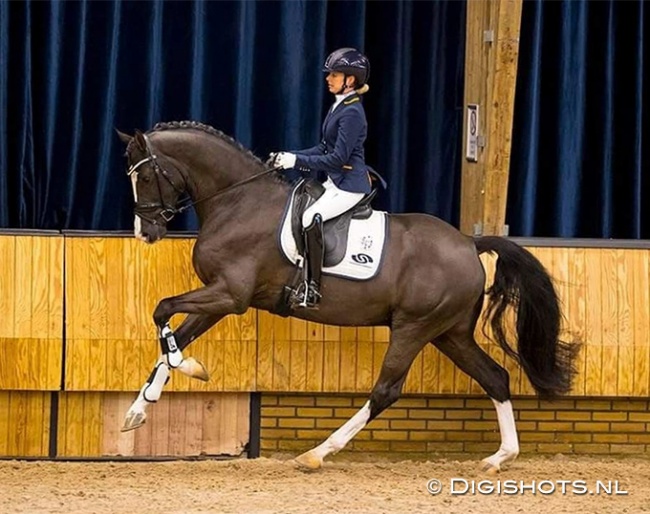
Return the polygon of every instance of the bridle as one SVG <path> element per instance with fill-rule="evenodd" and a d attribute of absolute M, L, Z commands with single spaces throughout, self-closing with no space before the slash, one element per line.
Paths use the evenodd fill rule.
<path fill-rule="evenodd" d="M 194 201 L 188 196 L 182 199 L 174 205 L 167 204 L 164 199 L 161 186 L 161 177 L 166 180 L 179 195 L 187 192 L 187 180 L 183 177 L 185 188 L 181 188 L 175 184 L 170 173 L 158 163 L 157 156 L 153 151 L 148 137 L 143 134 L 146 145 L 147 156 L 129 167 L 126 175 L 130 177 L 144 164 L 151 163 L 156 181 L 159 198 L 158 202 L 135 202 L 134 211 L 136 215 L 154 225 L 158 225 L 158 219 L 162 218 L 164 224 L 170 222 L 175 216 L 204 201 L 221 195 L 237 187 L 279 170 L 277 166 L 254 175 L 207 196 Z M 152 215 L 151 211 L 161 209 Z"/>

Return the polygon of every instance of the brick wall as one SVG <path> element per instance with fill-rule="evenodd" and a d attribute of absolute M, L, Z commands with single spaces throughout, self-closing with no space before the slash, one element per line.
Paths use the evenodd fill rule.
<path fill-rule="evenodd" d="M 650 454 L 650 413 L 648 400 L 627 399 L 563 399 L 554 403 L 528 398 L 513 398 L 522 454 Z M 480 454 L 485 456 L 496 451 L 500 440 L 495 410 L 490 400 L 485 398 L 407 397 L 400 400 L 361 431 L 345 449 L 351 457 L 355 452 L 428 456 L 459 454 Z M 285 395 L 263 394 L 261 400 L 261 453 L 267 456 L 280 452 L 299 452 L 310 448 L 321 442 L 355 413 L 367 400 L 366 396 L 326 395 Z"/>

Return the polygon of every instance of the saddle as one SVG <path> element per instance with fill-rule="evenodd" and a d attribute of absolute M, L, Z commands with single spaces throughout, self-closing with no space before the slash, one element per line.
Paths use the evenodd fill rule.
<path fill-rule="evenodd" d="M 346 252 L 349 228 L 352 219 L 360 220 L 367 219 L 373 214 L 371 203 L 377 193 L 377 189 L 373 189 L 370 193 L 364 196 L 356 206 L 323 224 L 324 252 L 324 267 L 333 267 L 342 261 Z M 304 239 L 302 235 L 302 217 L 305 210 L 321 197 L 325 190 L 324 186 L 315 179 L 306 179 L 297 184 L 292 195 L 293 203 L 291 223 L 292 232 L 299 254 L 304 256 Z"/>

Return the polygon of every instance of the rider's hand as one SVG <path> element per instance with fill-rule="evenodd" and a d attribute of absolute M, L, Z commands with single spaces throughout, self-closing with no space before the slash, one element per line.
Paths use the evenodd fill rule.
<path fill-rule="evenodd" d="M 291 153 L 285 152 L 280 152 L 275 155 L 273 165 L 281 169 L 290 169 L 295 167 L 296 161 L 296 155 Z"/>

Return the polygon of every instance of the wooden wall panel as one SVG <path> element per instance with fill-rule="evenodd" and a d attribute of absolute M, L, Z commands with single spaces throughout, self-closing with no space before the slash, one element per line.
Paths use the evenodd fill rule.
<path fill-rule="evenodd" d="M 604 249 L 601 253 L 601 301 L 602 359 L 603 365 L 600 389 L 602 395 L 612 396 L 617 394 L 616 384 L 618 380 L 616 376 L 618 359 L 618 330 L 616 274 L 617 267 L 616 250 Z"/>
<path fill-rule="evenodd" d="M 34 391 L 0 391 L 0 457 L 47 457 L 49 452 L 51 392 Z"/>
<path fill-rule="evenodd" d="M 43 391 L 60 389 L 62 361 L 62 341 L 60 336 L 58 339 L 29 338 L 0 338 L 0 390 L 34 390 Z"/>
<path fill-rule="evenodd" d="M 0 260 L 3 264 L 0 268 L 0 310 L 0 316 L 3 321 L 0 325 L 0 337 L 5 338 L 15 338 L 16 292 L 17 283 L 15 271 L 16 247 L 16 237 L 12 236 L 0 236 Z"/>
<path fill-rule="evenodd" d="M 59 390 L 61 381 L 63 320 L 63 238 L 58 236 L 14 235 L 0 235 L 0 321 L 0 390 Z"/>
<path fill-rule="evenodd" d="M 650 260 L 650 250 L 543 247 L 529 247 L 530 251 L 541 261 L 553 277 L 562 306 L 564 317 L 561 336 L 564 341 L 584 341 L 576 362 L 578 374 L 571 394 L 582 396 L 646 396 L 650 387 L 650 329 L 648 268 Z M 386 349 L 389 333 L 387 328 L 337 328 L 275 317 L 267 313 L 259 313 L 259 354 L 257 372 L 258 389 L 264 391 L 327 392 L 368 392 L 374 384 Z M 404 392 L 411 394 L 483 394 L 481 387 L 462 372 L 448 359 L 429 345 L 415 360 L 405 383 Z M 474 334 L 479 345 L 510 373 L 512 394 L 534 395 L 534 389 L 520 367 L 484 334 L 480 325 Z M 495 270 L 496 257 L 483 254 L 482 259 L 487 272 L 486 288 L 491 285 Z M 514 318 L 511 312 L 508 317 L 511 322 L 509 333 L 513 334 Z"/>
<path fill-rule="evenodd" d="M 641 396 L 646 397 L 650 395 L 650 279 L 650 250 L 633 250 L 633 270 L 634 298 L 632 311 L 633 315 L 634 351 L 634 396 Z"/>
<path fill-rule="evenodd" d="M 617 395 L 624 396 L 631 396 L 634 391 L 634 338 L 632 312 L 634 297 L 634 263 L 633 254 L 619 249 L 616 253 L 616 265 L 613 286 L 609 289 L 616 291 L 618 330 L 616 341 L 618 351 L 615 383 Z"/>
<path fill-rule="evenodd" d="M 186 350 L 205 364 L 212 378 L 207 385 L 174 372 L 160 402 L 151 409 L 151 419 L 145 428 L 127 435 L 118 432 L 127 409 L 158 356 L 158 345 L 150 315 L 159 299 L 200 286 L 191 267 L 192 239 L 173 239 L 151 247 L 129 238 L 70 238 L 25 236 L 0 236 L 0 257 L 6 265 L 0 272 L 0 427 L 0 457 L 47 456 L 49 448 L 51 392 L 59 389 L 62 369 L 63 298 L 66 287 L 66 392 L 59 395 L 58 455 L 71 457 L 192 455 L 240 452 L 242 436 L 248 429 L 248 395 L 236 391 L 368 393 L 376 380 L 390 340 L 387 327 L 334 327 L 249 310 L 244 316 L 229 316 Z M 578 373 L 572 396 L 646 397 L 650 392 L 650 249 L 529 248 L 553 275 L 566 319 L 562 327 L 563 339 L 584 341 L 577 362 Z M 403 391 L 408 394 L 484 394 L 480 387 L 429 344 L 413 363 Z M 520 368 L 477 328 L 476 339 L 481 347 L 510 372 L 512 394 L 531 395 L 535 393 Z M 483 255 L 489 287 L 494 272 L 495 258 Z M 63 284 L 64 256 L 67 275 Z M 233 391 L 230 396 L 216 391 Z"/>
<path fill-rule="evenodd" d="M 601 383 L 601 378 L 603 366 L 602 357 L 603 336 L 601 324 L 602 318 L 602 310 L 601 251 L 597 249 L 586 249 L 585 254 L 585 284 L 587 300 L 586 326 L 585 339 L 586 365 L 584 378 L 585 382 L 585 394 L 589 396 L 602 394 Z"/>
<path fill-rule="evenodd" d="M 124 433 L 120 431 L 124 416 L 134 397 L 130 393 L 69 392 L 59 394 L 58 457 L 174 457 L 232 455 L 241 455 L 250 438 L 250 399 L 247 393 L 171 393 L 162 396 L 160 401 L 148 409 L 148 421 L 140 429 Z"/>
<path fill-rule="evenodd" d="M 329 392 L 369 392 L 378 375 L 380 365 L 388 344 L 389 332 L 385 327 L 339 327 L 308 322 L 292 318 L 281 318 L 265 312 L 258 312 L 258 330 L 257 389 L 262 391 Z"/>
<path fill-rule="evenodd" d="M 581 340 L 584 344 L 577 360 L 578 375 L 572 391 L 573 395 L 598 396 L 644 396 L 648 390 L 649 347 L 650 313 L 648 297 L 648 265 L 650 261 L 650 250 L 641 249 L 551 248 L 529 248 L 547 267 L 555 280 L 567 319 L 562 334 L 566 340 Z"/>
<path fill-rule="evenodd" d="M 194 239 L 166 239 L 155 245 L 147 245 L 129 237 L 117 238 L 67 237 L 66 242 L 67 327 L 68 331 L 65 389 L 71 391 L 138 391 L 149 374 L 159 352 L 159 347 L 152 314 L 158 302 L 165 297 L 181 294 L 201 286 L 192 268 L 191 255 Z M 252 310 L 242 316 L 229 316 L 191 345 L 184 353 L 203 362 L 212 377 L 209 383 L 201 383 L 174 372 L 166 391 L 246 391 L 255 389 L 257 341 L 256 313 Z M 172 327 L 178 326 L 184 317 L 179 316 L 172 318 Z"/>
<path fill-rule="evenodd" d="M 566 252 L 569 267 L 568 287 L 564 289 L 563 304 L 567 321 L 565 335 L 566 340 L 586 341 L 587 326 L 587 308 L 586 265 L 586 249 L 576 248 L 570 252 Z M 587 355 L 588 345 L 581 348 L 576 360 L 576 368 L 578 377 L 574 384 L 573 392 L 578 395 L 586 395 L 586 377 Z"/>
<path fill-rule="evenodd" d="M 70 390 L 137 391 L 147 376 L 159 351 L 150 315 L 159 299 L 200 286 L 191 268 L 192 239 L 172 239 L 150 247 L 129 238 L 71 238 L 68 242 L 68 358 L 66 364 L 66 388 Z M 185 351 L 204 362 L 212 377 L 207 385 L 173 372 L 167 391 L 220 391 L 369 392 L 376 379 L 390 338 L 387 327 L 337 327 L 278 317 L 251 310 L 243 316 L 229 316 Z M 578 374 L 572 395 L 645 396 L 650 389 L 650 321 L 648 313 L 648 271 L 650 250 L 529 247 L 553 275 L 566 318 L 562 327 L 562 339 L 585 341 L 576 363 Z M 403 391 L 414 394 L 483 394 L 480 387 L 430 345 L 415 359 Z M 478 329 L 475 334 L 479 345 L 510 372 L 512 394 L 534 395 L 533 388 L 519 367 Z M 495 257 L 483 256 L 488 288 L 495 270 Z"/>
<path fill-rule="evenodd" d="M 57 455 L 63 457 L 90 457 L 98 455 L 101 444 L 100 434 L 98 428 L 101 422 L 101 393 L 59 393 L 59 402 L 57 436 Z"/>

